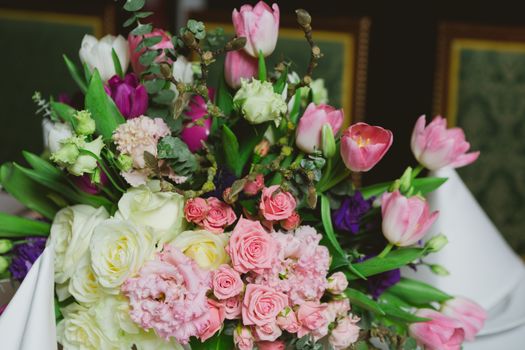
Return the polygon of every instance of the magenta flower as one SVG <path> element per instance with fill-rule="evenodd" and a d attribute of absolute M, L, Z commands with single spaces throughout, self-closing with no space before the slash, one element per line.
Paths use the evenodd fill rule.
<path fill-rule="evenodd" d="M 132 73 L 126 75 L 124 79 L 123 79 L 116 75 L 111 78 L 105 88 L 106 92 L 113 100 L 122 114 L 126 119 L 130 119 L 138 117 L 142 115 L 147 111 L 148 105 L 148 95 L 144 86 L 140 84 L 136 75 Z"/>
<path fill-rule="evenodd" d="M 101 188 L 106 186 L 109 181 L 106 174 L 102 170 L 100 173 L 100 184 L 96 184 L 92 182 L 90 174 L 85 174 L 81 176 L 72 176 L 70 177 L 73 182 L 80 190 L 86 193 L 95 195 L 101 192 Z"/>
<path fill-rule="evenodd" d="M 202 142 L 207 140 L 210 132 L 212 121 L 211 117 L 206 117 L 208 113 L 206 103 L 203 97 L 195 94 L 191 99 L 186 114 L 191 120 L 191 122 L 187 123 L 181 133 L 180 138 L 187 144 L 190 151 L 194 153 L 201 149 L 203 147 Z M 208 92 L 210 100 L 213 100 L 214 94 L 214 90 L 210 88 Z M 197 123 L 202 124 L 203 125 L 197 125 Z"/>

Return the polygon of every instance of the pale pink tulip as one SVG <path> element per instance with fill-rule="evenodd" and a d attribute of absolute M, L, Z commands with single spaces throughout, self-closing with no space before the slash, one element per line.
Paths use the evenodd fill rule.
<path fill-rule="evenodd" d="M 438 115 L 430 124 L 425 127 L 426 119 L 424 115 L 418 118 L 413 131 L 411 141 L 411 149 L 416 159 L 424 166 L 430 170 L 436 170 L 448 165 L 455 168 L 467 165 L 475 161 L 479 156 L 479 151 L 476 152 L 466 153 L 470 148 L 470 144 L 466 141 L 464 131 L 460 128 L 455 128 L 447 129 L 446 120 Z"/>
<path fill-rule="evenodd" d="M 419 241 L 437 218 L 438 212 L 430 212 L 428 204 L 425 200 L 417 196 L 408 198 L 404 196 L 397 190 L 394 192 L 384 194 L 381 201 L 382 217 L 382 230 L 385 237 L 389 242 L 397 246 L 409 246 Z"/>
<path fill-rule="evenodd" d="M 465 338 L 469 341 L 473 341 L 476 335 L 482 328 L 487 317 L 487 313 L 480 305 L 469 299 L 461 297 L 457 297 L 446 302 L 442 310 L 442 313 L 459 321 L 460 322 L 465 333 Z"/>
<path fill-rule="evenodd" d="M 329 124 L 331 127 L 334 134 L 338 132 L 342 125 L 344 116 L 342 109 L 335 109 L 334 107 L 327 105 L 315 105 L 314 103 L 310 103 L 301 118 L 300 118 L 296 132 L 296 144 L 298 148 L 307 153 L 311 153 L 321 149 L 322 141 L 322 128 L 324 124 Z"/>
<path fill-rule="evenodd" d="M 341 156 L 347 168 L 355 172 L 364 172 L 369 170 L 379 162 L 391 146 L 393 141 L 393 136 L 391 131 L 377 126 L 372 126 L 365 123 L 357 123 L 350 126 L 343 134 L 341 138 L 340 148 Z"/>
<path fill-rule="evenodd" d="M 415 338 L 419 345 L 423 347 L 427 350 L 458 350 L 460 349 L 465 337 L 465 332 L 458 321 L 434 310 L 428 309 L 419 309 L 416 314 L 419 317 L 431 319 L 430 321 L 412 323 L 409 328 L 409 332 L 412 337 Z"/>
<path fill-rule="evenodd" d="M 249 79 L 256 76 L 258 72 L 258 60 L 246 54 L 242 49 L 238 51 L 231 51 L 226 54 L 224 69 L 224 73 L 225 79 L 227 83 L 231 88 L 236 89 L 241 88 L 241 79 Z"/>
<path fill-rule="evenodd" d="M 276 45 L 279 28 L 279 22 L 280 14 L 278 4 L 273 4 L 271 8 L 264 1 L 259 1 L 254 8 L 250 5 L 242 5 L 240 10 L 234 9 L 232 15 L 232 19 L 235 30 L 238 37 L 246 37 L 247 42 L 244 48 L 245 52 L 254 57 L 258 57 L 260 51 L 265 57 L 270 55 L 274 50 Z"/>

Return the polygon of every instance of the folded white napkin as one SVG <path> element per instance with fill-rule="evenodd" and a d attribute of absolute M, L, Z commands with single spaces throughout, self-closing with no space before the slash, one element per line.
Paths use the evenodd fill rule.
<path fill-rule="evenodd" d="M 33 265 L 23 282 L 0 318 L 0 348 L 7 350 L 56 350 L 57 346 L 54 307 L 54 251 L 53 247 L 47 247 L 42 254 Z"/>

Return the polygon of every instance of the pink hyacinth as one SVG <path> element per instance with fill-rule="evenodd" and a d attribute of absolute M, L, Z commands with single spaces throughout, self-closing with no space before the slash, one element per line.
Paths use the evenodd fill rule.
<path fill-rule="evenodd" d="M 447 123 L 445 119 L 438 115 L 429 125 L 425 126 L 426 122 L 426 118 L 424 115 L 418 118 L 413 131 L 411 141 L 411 149 L 416 159 L 424 166 L 430 170 L 437 170 L 447 165 L 455 168 L 464 166 L 474 162 L 479 156 L 480 152 L 465 153 L 470 149 L 470 144 L 466 141 L 464 131 L 460 128 L 455 128 L 447 129 Z"/>
<path fill-rule="evenodd" d="M 128 279 L 121 288 L 122 292 L 128 297 L 131 308 L 130 315 L 133 321 L 145 329 L 154 329 L 157 334 L 166 340 L 173 336 L 181 344 L 187 344 L 190 337 L 204 334 L 210 327 L 210 312 L 206 295 L 210 287 L 210 276 L 208 272 L 199 268 L 197 264 L 177 249 L 167 244 L 162 252 L 157 254 L 155 260 L 146 263 L 141 269 L 137 277 Z"/>

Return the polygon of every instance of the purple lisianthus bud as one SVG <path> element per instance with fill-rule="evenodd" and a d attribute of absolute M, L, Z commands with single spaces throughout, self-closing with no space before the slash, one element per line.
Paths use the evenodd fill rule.
<path fill-rule="evenodd" d="M 19 281 L 23 280 L 29 271 L 33 264 L 42 253 L 44 251 L 46 242 L 46 238 L 38 237 L 28 237 L 24 243 L 16 245 L 13 251 L 13 256 L 9 270 L 11 273 L 13 278 Z"/>
<path fill-rule="evenodd" d="M 148 105 L 148 95 L 144 86 L 140 84 L 137 76 L 133 73 L 129 73 L 123 79 L 116 75 L 111 78 L 105 87 L 106 92 L 113 100 L 122 114 L 126 119 L 130 119 L 138 117 L 142 115 L 147 111 Z"/>
<path fill-rule="evenodd" d="M 191 99 L 186 113 L 187 117 L 191 118 L 191 122 L 186 124 L 180 135 L 181 139 L 187 144 L 190 151 L 194 153 L 202 148 L 202 141 L 206 141 L 209 135 L 212 122 L 210 117 L 204 117 L 208 114 L 206 102 L 202 96 L 194 95 Z M 213 99 L 214 93 L 213 89 L 209 89 L 208 92 L 210 99 Z M 197 123 L 201 124 L 203 125 L 198 125 Z"/>
<path fill-rule="evenodd" d="M 345 231 L 354 234 L 358 233 L 360 228 L 360 219 L 371 209 L 374 198 L 372 198 L 365 200 L 360 192 L 356 191 L 354 195 L 345 198 L 342 203 L 340 208 L 333 212 L 333 220 L 335 228 L 340 231 Z"/>
<path fill-rule="evenodd" d="M 101 192 L 101 187 L 107 186 L 108 182 L 107 176 L 102 170 L 100 173 L 100 184 L 98 185 L 92 182 L 90 174 L 85 174 L 81 176 L 72 176 L 71 179 L 80 190 L 86 193 L 95 195 Z"/>

